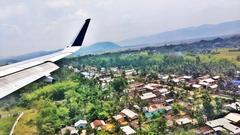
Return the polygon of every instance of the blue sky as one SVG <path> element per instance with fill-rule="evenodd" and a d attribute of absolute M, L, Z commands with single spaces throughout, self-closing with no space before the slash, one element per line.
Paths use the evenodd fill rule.
<path fill-rule="evenodd" d="M 209 24 L 235 20 L 240 20 L 240 0 L 8 0 L 0 0 L 0 56 L 11 56 L 42 50 L 50 50 L 62 48 L 70 44 L 82 25 L 85 19 L 90 17 L 92 20 L 84 43 L 87 45 L 97 42 L 104 41 L 112 41 L 117 42 L 125 39 L 148 35 L 174 29 L 205 24 Z"/>

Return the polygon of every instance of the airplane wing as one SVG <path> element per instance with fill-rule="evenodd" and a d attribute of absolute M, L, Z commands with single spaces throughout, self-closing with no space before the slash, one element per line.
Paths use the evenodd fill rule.
<path fill-rule="evenodd" d="M 54 62 L 63 58 L 70 55 L 79 50 L 83 42 L 88 26 L 90 22 L 90 19 L 87 19 L 72 45 L 68 46 L 64 49 L 58 52 L 52 54 L 39 57 L 24 61 L 0 67 L 0 99 L 29 84 L 45 76 L 51 75 L 49 74 L 59 68 Z"/>

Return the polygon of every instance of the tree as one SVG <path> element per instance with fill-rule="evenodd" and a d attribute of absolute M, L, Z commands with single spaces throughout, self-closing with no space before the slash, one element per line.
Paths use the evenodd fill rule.
<path fill-rule="evenodd" d="M 148 77 L 150 81 L 151 80 L 152 81 L 153 80 L 157 80 L 158 78 L 158 74 L 154 72 L 151 72 Z"/>
<path fill-rule="evenodd" d="M 197 120 L 199 125 L 204 125 L 205 123 L 205 122 L 203 118 L 203 114 L 202 109 L 201 110 L 199 106 L 197 106 L 196 111 L 194 113 L 195 117 Z"/>
<path fill-rule="evenodd" d="M 183 106 L 179 105 L 181 104 L 175 103 L 172 105 L 172 109 L 175 114 L 178 114 L 182 109 L 183 111 Z"/>
<path fill-rule="evenodd" d="M 51 123 L 45 123 L 47 124 L 43 124 L 41 127 L 40 131 L 40 135 L 51 135 L 55 134 L 55 130 L 52 126 Z"/>
<path fill-rule="evenodd" d="M 217 115 L 221 115 L 223 106 L 222 101 L 220 98 L 215 98 L 216 107 L 216 111 Z"/>
<path fill-rule="evenodd" d="M 118 78 L 115 78 L 111 84 L 111 85 L 113 88 L 115 90 L 119 93 L 123 92 L 123 91 L 127 86 L 127 80 L 125 78 L 121 77 L 116 77 Z"/>
<path fill-rule="evenodd" d="M 165 132 L 167 128 L 167 122 L 165 118 L 163 117 L 160 118 L 160 119 L 150 124 L 150 129 L 148 129 L 149 131 L 147 132 L 151 133 L 154 133 L 165 134 Z"/>
<path fill-rule="evenodd" d="M 97 131 L 96 135 L 111 135 L 107 132 L 102 130 L 98 130 L 100 131 Z"/>
<path fill-rule="evenodd" d="M 211 103 L 211 97 L 210 96 L 206 91 L 203 96 L 203 109 L 204 113 L 208 118 L 212 119 L 214 115 L 213 107 Z"/>
<path fill-rule="evenodd" d="M 162 117 L 162 119 L 161 117 L 159 121 L 157 121 L 158 127 L 158 131 L 164 133 L 165 132 L 167 127 L 167 123 L 166 119 Z"/>
<path fill-rule="evenodd" d="M 240 56 L 236 56 L 238 57 L 236 58 L 239 63 L 240 61 Z"/>

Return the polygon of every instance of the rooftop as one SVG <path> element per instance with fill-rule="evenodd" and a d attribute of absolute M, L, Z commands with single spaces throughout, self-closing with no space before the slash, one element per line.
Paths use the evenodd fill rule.
<path fill-rule="evenodd" d="M 157 96 L 151 92 L 147 93 L 146 93 L 139 97 L 142 99 L 143 100 L 154 98 Z"/>
<path fill-rule="evenodd" d="M 192 120 L 186 117 L 185 118 L 181 118 L 176 120 L 177 124 L 180 125 L 184 125 L 190 123 L 191 123 Z"/>
<path fill-rule="evenodd" d="M 236 113 L 229 113 L 229 114 L 225 116 L 225 118 L 236 123 L 240 121 L 240 114 Z"/>
<path fill-rule="evenodd" d="M 128 117 L 132 119 L 138 116 L 139 115 L 134 112 L 128 109 L 124 109 L 120 112 L 126 115 Z"/>
<path fill-rule="evenodd" d="M 211 121 L 206 122 L 207 125 L 211 127 L 216 131 L 223 130 L 222 128 L 223 128 L 229 131 L 234 134 L 239 134 L 240 132 L 240 128 L 237 126 L 232 124 L 232 122 L 238 122 L 240 119 L 240 114 L 234 113 L 230 113 L 223 118 L 216 119 Z"/>
<path fill-rule="evenodd" d="M 75 127 L 79 125 L 86 124 L 87 124 L 87 121 L 85 120 L 81 120 L 77 121 L 74 125 Z"/>
<path fill-rule="evenodd" d="M 106 125 L 104 121 L 102 120 L 94 120 L 94 121 L 90 123 L 92 124 L 90 124 L 92 128 L 92 129 L 100 127 Z"/>
<path fill-rule="evenodd" d="M 120 127 L 123 132 L 127 135 L 135 134 L 137 132 L 129 126 L 122 126 L 124 127 Z"/>

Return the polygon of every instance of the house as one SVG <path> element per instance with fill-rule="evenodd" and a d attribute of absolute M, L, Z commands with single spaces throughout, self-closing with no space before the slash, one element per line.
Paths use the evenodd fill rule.
<path fill-rule="evenodd" d="M 233 122 L 234 123 L 238 123 L 240 120 L 240 114 L 236 113 L 229 113 L 229 114 L 225 116 L 225 118 Z"/>
<path fill-rule="evenodd" d="M 141 111 L 141 107 L 140 107 L 137 105 L 133 105 L 133 108 L 137 110 L 137 111 Z"/>
<path fill-rule="evenodd" d="M 169 75 L 166 75 L 161 77 L 163 80 L 167 80 L 169 77 Z"/>
<path fill-rule="evenodd" d="M 142 94 L 142 96 L 140 96 L 141 100 L 145 100 L 150 99 L 157 97 L 156 94 L 151 93 L 153 92 L 150 92 Z"/>
<path fill-rule="evenodd" d="M 145 85 L 144 88 L 148 90 L 153 91 L 155 88 L 150 85 Z"/>
<path fill-rule="evenodd" d="M 75 127 L 67 126 L 61 129 L 61 134 L 64 135 L 68 133 L 70 133 L 70 135 L 78 135 L 78 131 Z"/>
<path fill-rule="evenodd" d="M 201 88 L 201 85 L 197 84 L 193 84 L 192 87 L 197 89 Z"/>
<path fill-rule="evenodd" d="M 165 109 L 167 112 L 172 110 L 172 106 L 165 106 Z"/>
<path fill-rule="evenodd" d="M 162 104 L 152 104 L 147 107 L 144 107 L 143 109 L 144 115 L 145 113 L 145 117 L 150 118 L 155 115 L 159 113 L 164 113 L 165 111 L 165 106 Z"/>
<path fill-rule="evenodd" d="M 78 121 L 73 125 L 77 128 L 86 128 L 87 122 L 86 120 L 80 120 Z"/>
<path fill-rule="evenodd" d="M 219 79 L 221 77 L 219 76 L 213 76 L 212 78 L 215 80 Z"/>
<path fill-rule="evenodd" d="M 101 67 L 100 72 L 104 73 L 105 71 L 106 73 L 106 69 L 103 67 Z"/>
<path fill-rule="evenodd" d="M 125 115 L 126 115 L 129 120 L 133 120 L 137 118 L 138 116 L 139 115 L 134 112 L 128 109 L 124 109 L 120 112 Z"/>
<path fill-rule="evenodd" d="M 176 78 L 175 78 L 171 80 L 175 83 L 181 82 L 180 81 L 180 79 Z"/>
<path fill-rule="evenodd" d="M 240 108 L 240 103 L 238 102 L 233 102 L 235 103 L 228 104 L 224 106 L 227 110 L 233 111 L 234 110 L 238 111 Z"/>
<path fill-rule="evenodd" d="M 216 133 L 213 129 L 208 126 L 203 126 L 205 127 L 200 127 L 196 129 L 196 134 L 199 135 L 215 135 Z"/>
<path fill-rule="evenodd" d="M 100 130 L 102 127 L 106 125 L 106 123 L 102 120 L 94 120 L 94 121 L 90 123 L 90 124 L 92 128 L 92 129 L 96 129 Z"/>
<path fill-rule="evenodd" d="M 216 84 L 214 84 L 208 87 L 212 88 L 210 89 L 215 89 L 219 86 Z"/>
<path fill-rule="evenodd" d="M 81 72 L 80 71 L 79 69 L 75 68 L 74 67 L 74 72 L 77 73 Z"/>
<path fill-rule="evenodd" d="M 140 89 L 144 86 L 144 84 L 139 82 L 135 82 L 129 85 L 130 90 L 131 89 L 137 89 L 135 90 Z"/>
<path fill-rule="evenodd" d="M 191 76 L 185 76 L 187 75 L 180 77 L 187 80 L 189 80 L 193 77 Z"/>
<path fill-rule="evenodd" d="M 193 121 L 189 118 L 187 117 L 183 118 L 182 118 L 175 120 L 178 125 L 184 125 L 189 124 Z"/>
<path fill-rule="evenodd" d="M 113 79 L 110 77 L 105 77 L 98 79 L 102 82 L 104 82 L 108 83 L 112 81 Z"/>
<path fill-rule="evenodd" d="M 169 104 L 173 103 L 174 99 L 170 98 L 172 99 L 168 99 L 164 101 L 168 104 Z"/>
<path fill-rule="evenodd" d="M 129 69 L 131 70 L 125 70 L 125 75 L 128 76 L 135 74 L 137 72 L 133 69 Z"/>
<path fill-rule="evenodd" d="M 94 73 L 92 72 L 81 72 L 82 75 L 86 78 L 91 79 L 94 75 Z"/>
<path fill-rule="evenodd" d="M 158 90 L 160 91 L 159 92 L 162 94 L 168 92 L 168 89 L 164 88 L 162 88 Z"/>
<path fill-rule="evenodd" d="M 219 132 L 223 131 L 224 130 L 228 131 L 231 134 L 240 134 L 240 127 L 234 124 L 237 124 L 240 120 L 240 114 L 236 113 L 230 113 L 223 118 L 216 119 L 211 121 L 206 122 L 206 126 L 207 125 L 213 129 L 214 131 Z"/>
<path fill-rule="evenodd" d="M 87 135 L 87 131 L 86 130 L 82 130 L 82 131 L 80 135 Z"/>
<path fill-rule="evenodd" d="M 118 70 L 118 68 L 117 67 L 113 67 L 109 69 L 113 72 L 117 72 Z"/>
<path fill-rule="evenodd" d="M 122 126 L 124 127 L 120 127 L 120 128 L 125 135 L 131 135 L 136 133 L 136 131 L 129 126 Z"/>
<path fill-rule="evenodd" d="M 127 125 L 128 123 L 125 119 L 123 115 L 118 114 L 118 115 L 113 116 L 114 120 L 115 120 L 121 125 Z"/>
<path fill-rule="evenodd" d="M 210 85 L 209 83 L 204 81 L 200 81 L 199 84 L 200 85 L 204 86 L 205 88 Z"/>
<path fill-rule="evenodd" d="M 166 92 L 161 94 L 163 96 L 168 96 L 168 94 L 172 93 L 169 91 Z"/>
<path fill-rule="evenodd" d="M 207 78 L 207 79 L 202 80 L 207 83 L 211 83 L 215 82 L 215 80 L 211 78 Z"/>
<path fill-rule="evenodd" d="M 46 77 L 45 75 L 44 81 L 48 83 L 52 83 L 54 80 L 54 79 L 51 75 L 47 75 Z"/>

